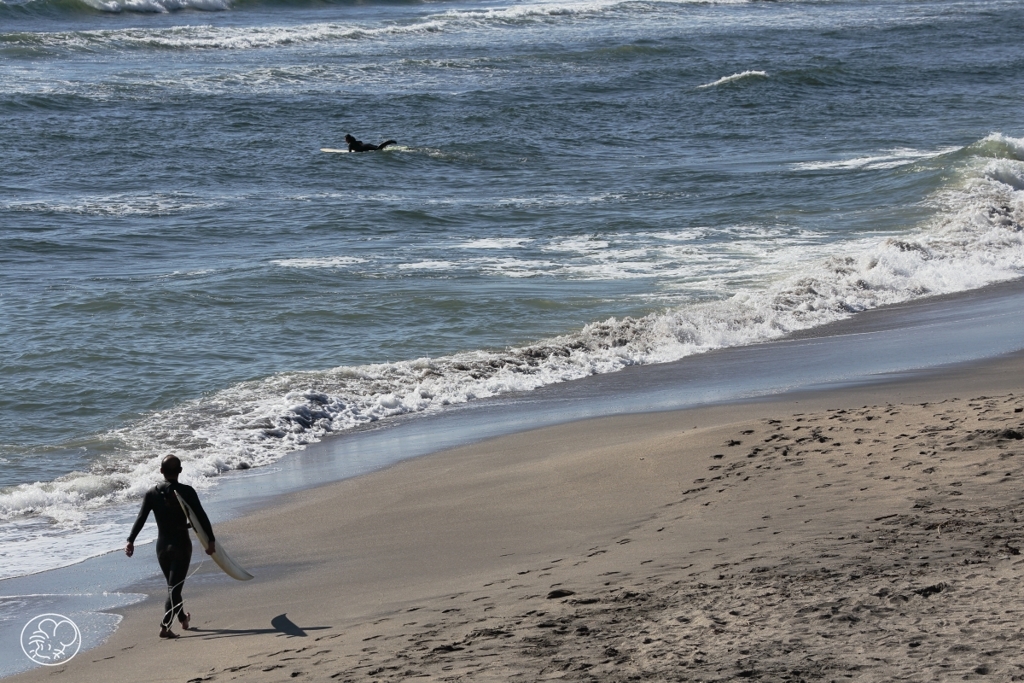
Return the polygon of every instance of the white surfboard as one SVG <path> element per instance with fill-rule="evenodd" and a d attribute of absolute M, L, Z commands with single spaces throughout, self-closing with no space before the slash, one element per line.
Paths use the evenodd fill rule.
<path fill-rule="evenodd" d="M 321 148 L 320 151 L 324 153 L 349 153 L 350 150 L 346 149 L 325 148 Z"/>
<path fill-rule="evenodd" d="M 210 556 L 219 567 L 229 576 L 237 580 L 245 581 L 254 578 L 253 576 L 234 562 L 226 552 L 220 542 L 215 542 L 215 552 Z M 200 543 L 205 551 L 209 546 L 209 538 L 191 508 L 175 490 L 176 496 Z"/>

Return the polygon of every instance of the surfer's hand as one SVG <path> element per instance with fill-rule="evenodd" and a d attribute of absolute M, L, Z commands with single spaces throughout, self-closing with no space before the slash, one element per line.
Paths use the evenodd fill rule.
<path fill-rule="evenodd" d="M 132 542 L 128 542 L 125 548 L 125 553 L 128 558 L 132 557 L 134 552 L 134 545 Z"/>
<path fill-rule="evenodd" d="M 210 541 L 209 546 L 206 550 L 206 555 L 211 555 L 215 553 L 216 551 L 215 545 L 215 541 Z"/>

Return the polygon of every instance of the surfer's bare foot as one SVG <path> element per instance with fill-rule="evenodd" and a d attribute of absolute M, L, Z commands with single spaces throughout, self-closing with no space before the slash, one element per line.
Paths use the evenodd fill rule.
<path fill-rule="evenodd" d="M 183 630 L 188 630 L 190 625 L 190 613 L 185 613 L 179 616 L 180 623 Z"/>
<path fill-rule="evenodd" d="M 168 628 L 162 627 L 159 636 L 161 638 L 172 639 L 180 637 Z"/>

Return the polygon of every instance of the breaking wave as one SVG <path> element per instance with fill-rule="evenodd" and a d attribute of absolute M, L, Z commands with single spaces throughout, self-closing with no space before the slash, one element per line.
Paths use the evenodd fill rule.
<path fill-rule="evenodd" d="M 755 78 L 759 79 L 768 77 L 768 73 L 764 71 L 748 70 L 743 72 L 720 78 L 715 81 L 696 86 L 701 89 L 718 86 L 737 81 L 746 79 Z"/>
<path fill-rule="evenodd" d="M 950 171 L 956 178 L 928 200 L 935 210 L 931 219 L 901 237 L 864 239 L 844 247 L 843 252 L 806 265 L 764 288 L 747 290 L 716 301 L 691 304 L 637 318 L 614 318 L 590 324 L 576 332 L 505 350 L 477 350 L 444 356 L 304 372 L 290 372 L 239 384 L 149 416 L 100 437 L 115 453 L 86 472 L 74 472 L 52 481 L 21 485 L 0 491 L 0 519 L 11 521 L 46 518 L 65 528 L 81 525 L 97 510 L 136 499 L 158 479 L 158 459 L 173 452 L 188 464 L 192 484 L 204 487 L 222 472 L 266 466 L 289 452 L 333 434 L 402 414 L 435 412 L 447 406 L 615 371 L 631 365 L 667 362 L 716 349 L 776 339 L 793 332 L 819 326 L 877 307 L 929 296 L 969 290 L 1024 275 L 1024 140 L 994 134 L 951 156 Z M 352 264 L 353 259 L 287 259 L 275 263 L 285 267 L 337 267 Z"/>
<path fill-rule="evenodd" d="M 0 11 L 16 14 L 41 16 L 74 14 L 89 11 L 111 13 L 131 12 L 150 13 L 163 13 L 187 10 L 212 11 L 243 10 L 247 8 L 266 6 L 281 6 L 290 8 L 328 4 L 341 5 L 417 5 L 428 4 L 427 0 L 377 0 L 369 3 L 364 0 L 0 0 Z M 505 10 L 472 10 L 477 13 L 492 15 L 519 16 L 564 15 L 612 5 L 627 4 L 622 0 L 585 0 L 581 2 L 543 2 L 526 4 Z M 677 0 L 674 4 L 745 4 L 753 0 Z"/>
<path fill-rule="evenodd" d="M 956 151 L 957 147 L 948 147 L 934 151 L 926 151 L 904 148 L 888 150 L 883 153 L 840 160 L 803 162 L 792 165 L 794 169 L 815 171 L 820 170 L 881 170 L 902 167 L 926 159 L 938 157 Z"/>
<path fill-rule="evenodd" d="M 89 13 L 116 13 L 127 12 L 150 13 L 164 13 L 189 9 L 203 11 L 223 11 L 231 9 L 235 3 L 230 0 L 21 0 L 0 0 L 0 15 L 43 17 L 55 17 Z"/>
<path fill-rule="evenodd" d="M 453 8 L 427 13 L 412 22 L 392 22 L 370 26 L 344 22 L 323 22 L 295 25 L 247 27 L 200 25 L 83 30 L 35 31 L 0 33 L 0 47 L 22 50 L 94 51 L 98 49 L 133 50 L 260 49 L 347 40 L 372 39 L 396 35 L 429 35 L 439 32 L 482 26 L 486 27 L 544 23 L 554 20 L 614 16 L 632 11 L 646 12 L 652 3 L 617 0 L 580 0 L 576 2 L 562 0 L 553 2 L 532 2 L 501 8 Z M 203 11 L 227 11 L 262 5 L 294 5 L 293 0 L 102 0 L 0 0 L 0 17 L 44 17 L 68 14 L 137 12 L 142 13 L 164 13 L 184 10 Z M 672 4 L 745 4 L 753 0 L 681 0 Z M 396 4 L 430 4 L 421 0 L 410 0 Z M 357 0 L 347 0 L 337 4 L 363 4 Z"/>

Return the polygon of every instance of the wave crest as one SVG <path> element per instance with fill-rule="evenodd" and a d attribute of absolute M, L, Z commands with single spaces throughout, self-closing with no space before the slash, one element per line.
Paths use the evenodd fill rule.
<path fill-rule="evenodd" d="M 125 11 L 149 13 L 164 13 L 187 9 L 206 11 L 224 11 L 232 8 L 232 0 L 81 0 L 86 4 L 99 11 L 119 13 Z"/>
<path fill-rule="evenodd" d="M 754 70 L 748 70 L 720 78 L 715 81 L 696 86 L 700 89 L 718 86 L 746 79 L 755 78 L 768 78 L 768 73 L 764 71 Z"/>
<path fill-rule="evenodd" d="M 259 27 L 215 26 L 186 26 L 154 28 L 10 33 L 3 36 L 3 47 L 36 50 L 158 49 L 184 50 L 205 49 L 257 49 L 346 40 L 372 39 L 393 35 L 428 34 L 477 26 L 516 25 L 607 16 L 629 10 L 644 11 L 648 3 L 617 0 L 562 0 L 554 2 L 534 2 L 500 8 L 458 8 L 426 13 L 412 23 L 392 23 L 370 26 L 331 22 Z M 18 3 L 0 0 L 0 18 L 6 15 L 45 16 L 87 12 L 119 13 L 124 12 L 160 13 L 184 10 L 221 11 L 279 3 L 292 4 L 295 0 L 30 0 Z M 678 0 L 678 4 L 718 4 L 705 0 Z M 752 0 L 717 0 L 725 4 L 744 4 Z M 357 4 L 357 0 L 333 0 L 341 4 Z M 421 4 L 424 0 L 406 0 L 411 4 Z"/>
<path fill-rule="evenodd" d="M 233 0 L 30 0 L 19 2 L 0 0 L 0 17 L 4 14 L 41 17 L 50 16 L 64 16 L 94 12 L 109 13 L 137 12 L 142 13 L 165 13 L 189 9 L 203 11 L 224 11 L 232 9 L 234 4 Z"/>

